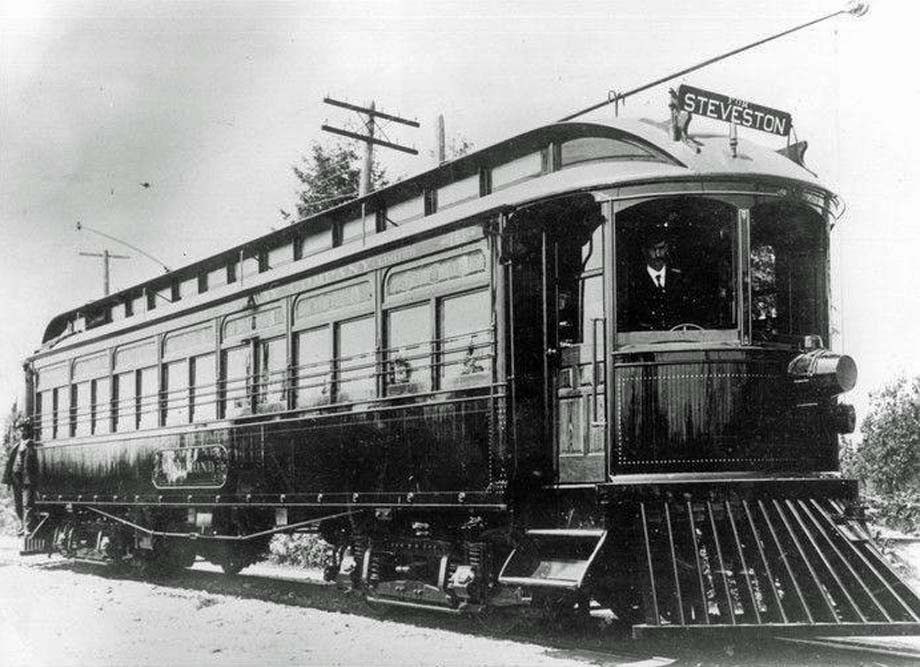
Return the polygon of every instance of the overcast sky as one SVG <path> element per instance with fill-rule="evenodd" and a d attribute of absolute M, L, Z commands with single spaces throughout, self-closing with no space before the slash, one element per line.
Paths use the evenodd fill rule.
<path fill-rule="evenodd" d="M 391 126 L 389 138 L 419 147 L 422 156 L 380 155 L 391 177 L 428 168 L 437 113 L 445 114 L 448 135 L 461 135 L 480 148 L 606 98 L 608 89 L 624 90 L 844 6 L 836 1 L 641 0 L 539 3 L 535 2 L 7 2 L 0 0 L 0 379 L 0 411 L 22 393 L 21 359 L 37 346 L 51 316 L 102 295 L 101 261 L 77 256 L 80 251 L 125 253 L 133 259 L 113 261 L 113 290 L 157 275 L 158 265 L 132 251 L 75 229 L 77 220 L 136 245 L 174 268 L 280 226 L 279 206 L 291 211 L 296 183 L 290 168 L 313 140 L 322 140 L 321 122 L 354 126 L 355 118 L 321 103 L 325 93 L 419 119 L 421 130 Z M 792 112 L 798 137 L 810 142 L 806 163 L 847 201 L 848 211 L 834 232 L 834 293 L 842 335 L 836 346 L 856 357 L 861 383 L 852 400 L 863 409 L 868 391 L 899 373 L 920 374 L 920 356 L 914 339 L 920 329 L 920 289 L 913 269 L 920 246 L 918 169 L 920 85 L 910 63 L 920 62 L 917 11 L 911 3 L 879 0 L 865 18 L 840 17 L 676 80 Z M 666 85 L 627 100 L 623 116 L 667 118 Z M 763 133 L 741 130 L 745 137 L 774 147 L 778 143 Z"/>

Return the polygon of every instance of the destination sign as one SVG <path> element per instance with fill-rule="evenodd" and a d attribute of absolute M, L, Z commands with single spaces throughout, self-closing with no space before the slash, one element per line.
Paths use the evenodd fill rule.
<path fill-rule="evenodd" d="M 685 85 L 681 85 L 678 92 L 678 105 L 681 110 L 694 114 L 782 136 L 789 136 L 792 124 L 792 119 L 789 113 L 756 104 L 743 100 Z"/>

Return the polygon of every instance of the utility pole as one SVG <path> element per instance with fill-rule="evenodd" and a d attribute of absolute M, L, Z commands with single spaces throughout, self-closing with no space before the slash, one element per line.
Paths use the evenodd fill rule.
<path fill-rule="evenodd" d="M 359 196 L 363 196 L 372 191 L 372 182 L 371 175 L 373 163 L 373 149 L 375 145 L 400 151 L 413 155 L 418 155 L 418 150 L 392 142 L 380 139 L 375 136 L 378 126 L 377 119 L 386 120 L 416 128 L 421 127 L 417 121 L 386 113 L 377 110 L 375 102 L 371 101 L 369 107 L 363 107 L 328 97 L 324 97 L 324 103 L 359 113 L 368 118 L 364 123 L 367 130 L 366 135 L 323 124 L 320 129 L 331 133 L 360 141 L 365 144 L 365 155 L 364 164 L 360 186 Z"/>
<path fill-rule="evenodd" d="M 445 128 L 444 115 L 439 113 L 437 121 L 436 139 L 437 147 L 437 159 L 439 165 L 446 162 L 446 149 Z"/>
<path fill-rule="evenodd" d="M 104 295 L 107 296 L 110 294 L 110 259 L 130 259 L 130 256 L 122 255 L 111 253 L 105 248 L 102 253 L 95 253 L 79 252 L 79 256 L 103 258 L 104 280 Z"/>
<path fill-rule="evenodd" d="M 374 117 L 375 107 L 375 102 L 372 100 L 370 104 L 367 123 L 366 122 L 367 134 L 367 139 L 365 143 L 365 152 L 364 165 L 359 190 L 359 197 L 362 197 L 370 192 L 372 188 L 372 181 L 371 174 L 373 163 L 373 145 L 375 130 L 375 121 Z"/>

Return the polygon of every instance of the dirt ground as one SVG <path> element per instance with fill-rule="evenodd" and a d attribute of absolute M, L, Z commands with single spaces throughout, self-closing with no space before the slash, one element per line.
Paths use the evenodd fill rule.
<path fill-rule="evenodd" d="M 797 646 L 772 645 L 764 650 L 727 646 L 696 653 L 684 647 L 643 646 L 623 639 L 604 645 L 587 641 L 560 642 L 533 632 L 529 637 L 497 637 L 491 628 L 479 628 L 469 620 L 419 620 L 403 615 L 382 619 L 371 616 L 361 602 L 311 579 L 311 574 L 273 566 L 255 566 L 239 577 L 226 577 L 203 563 L 175 580 L 152 582 L 112 573 L 111 569 L 41 556 L 19 557 L 17 540 L 0 537 L 0 666 L 128 665 L 438 665 L 619 666 L 774 664 L 778 665 L 872 665 L 917 664 L 920 659 L 871 656 Z M 920 640 L 903 639 L 875 640 L 875 646 L 904 651 L 920 651 Z"/>
<path fill-rule="evenodd" d="M 42 556 L 19 557 L 17 541 L 0 537 L 0 663 L 6 667 L 82 665 L 522 665 L 561 667 L 575 665 L 667 665 L 672 660 L 567 651 L 525 642 L 495 639 L 402 622 L 259 599 L 258 583 L 246 584 L 254 575 L 234 578 L 242 595 L 215 593 L 208 590 L 220 575 L 214 574 L 203 585 L 192 579 L 172 585 L 113 577 L 97 566 L 76 564 Z M 297 594 L 293 590 L 279 593 L 291 603 Z M 322 607 L 334 593 L 319 596 L 317 603 Z"/>

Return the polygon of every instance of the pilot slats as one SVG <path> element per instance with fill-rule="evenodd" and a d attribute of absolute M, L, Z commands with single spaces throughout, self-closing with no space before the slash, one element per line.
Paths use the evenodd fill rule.
<path fill-rule="evenodd" d="M 767 497 L 756 498 L 639 500 L 636 515 L 640 557 L 645 623 L 634 627 L 635 635 L 663 631 L 728 628 L 766 630 L 773 634 L 813 630 L 825 634 L 858 634 L 860 627 L 872 632 L 889 631 L 898 634 L 920 630 L 920 600 L 877 549 L 863 525 L 846 515 L 843 503 L 829 498 Z"/>

